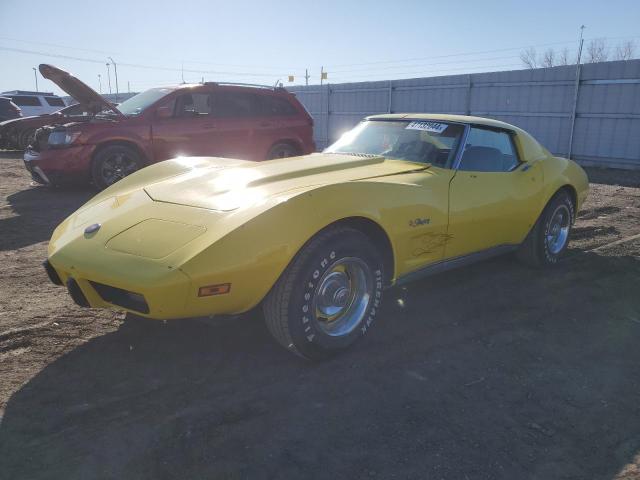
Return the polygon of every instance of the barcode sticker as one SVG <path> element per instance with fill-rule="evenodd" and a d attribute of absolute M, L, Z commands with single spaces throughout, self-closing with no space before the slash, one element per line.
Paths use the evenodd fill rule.
<path fill-rule="evenodd" d="M 433 133 L 437 133 L 439 134 L 443 132 L 447 128 L 446 124 L 428 121 L 412 121 L 407 125 L 406 129 L 418 130 L 425 131 Z"/>

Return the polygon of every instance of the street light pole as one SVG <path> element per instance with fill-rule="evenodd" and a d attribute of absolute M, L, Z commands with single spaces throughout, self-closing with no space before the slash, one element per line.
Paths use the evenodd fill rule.
<path fill-rule="evenodd" d="M 108 86 L 110 95 L 112 93 L 110 79 L 110 68 L 109 70 L 110 64 L 108 63 L 106 63 L 108 79 Z"/>
<path fill-rule="evenodd" d="M 102 94 L 102 89 L 101 78 L 101 74 L 98 74 L 99 86 L 99 93 Z"/>
<path fill-rule="evenodd" d="M 38 89 L 38 88 L 37 69 L 34 67 L 32 67 L 33 71 L 34 71 L 34 75 L 36 88 L 36 92 L 40 91 Z"/>
<path fill-rule="evenodd" d="M 107 58 L 110 60 L 114 67 L 114 71 L 116 84 L 116 94 L 115 101 L 117 104 L 118 100 L 118 96 L 119 92 L 118 83 L 117 64 L 116 63 L 111 56 Z"/>

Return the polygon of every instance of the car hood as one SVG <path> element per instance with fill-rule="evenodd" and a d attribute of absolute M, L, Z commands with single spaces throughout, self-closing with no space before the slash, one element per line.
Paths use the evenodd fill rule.
<path fill-rule="evenodd" d="M 183 173 L 145 186 L 144 190 L 155 201 L 222 211 L 229 211 L 263 201 L 274 196 L 311 187 L 366 179 L 422 170 L 429 167 L 428 163 L 424 165 L 398 160 L 389 160 L 382 157 L 365 157 L 350 155 L 317 153 L 305 156 L 260 162 L 212 162 L 211 166 L 192 168 Z"/>
<path fill-rule="evenodd" d="M 125 116 L 111 103 L 105 99 L 98 93 L 83 82 L 72 75 L 70 73 L 48 64 L 39 64 L 39 70 L 43 77 L 50 80 L 85 107 L 89 111 L 97 113 L 103 110 L 111 110 L 123 117 Z"/>

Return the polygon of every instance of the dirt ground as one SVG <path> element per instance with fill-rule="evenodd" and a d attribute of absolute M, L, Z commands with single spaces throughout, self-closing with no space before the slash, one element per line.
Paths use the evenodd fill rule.
<path fill-rule="evenodd" d="M 528 269 L 507 256 L 386 291 L 386 305 L 373 331 L 353 351 L 323 364 L 304 363 L 278 347 L 271 339 L 259 313 L 224 321 L 185 320 L 163 323 L 126 319 L 122 313 L 78 309 L 62 288 L 50 285 L 41 267 L 49 237 L 56 224 L 92 195 L 91 189 L 52 191 L 31 184 L 17 154 L 0 153 L 0 466 L 1 479 L 173 478 L 196 479 L 364 478 L 393 479 L 640 479 L 640 240 L 611 243 L 640 233 L 640 173 L 589 171 L 593 186 L 588 202 L 578 216 L 570 252 L 557 268 L 545 271 Z"/>

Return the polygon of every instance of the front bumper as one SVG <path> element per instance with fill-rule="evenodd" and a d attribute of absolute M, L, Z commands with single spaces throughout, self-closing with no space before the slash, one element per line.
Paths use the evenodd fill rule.
<path fill-rule="evenodd" d="M 91 157 L 95 148 L 93 145 L 81 145 L 64 148 L 44 150 L 39 152 L 32 149 L 27 149 L 23 156 L 25 167 L 30 173 L 34 181 L 43 184 L 55 184 L 74 183 L 89 178 Z"/>

